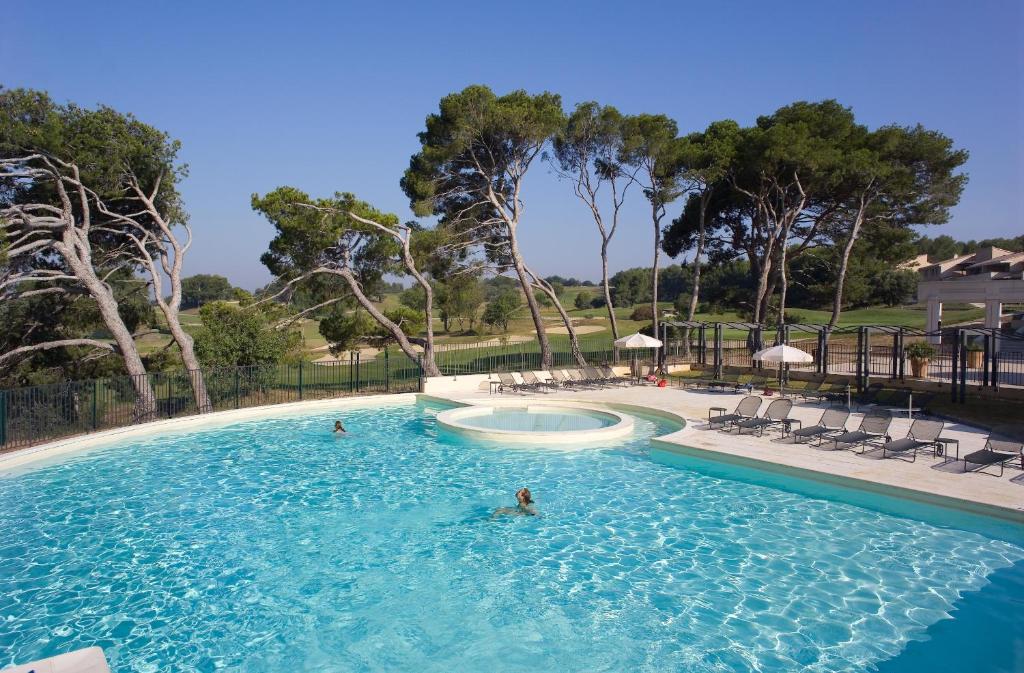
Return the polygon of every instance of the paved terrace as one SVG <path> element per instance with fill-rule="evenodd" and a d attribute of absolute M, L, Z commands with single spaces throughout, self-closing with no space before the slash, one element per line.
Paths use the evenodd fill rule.
<path fill-rule="evenodd" d="M 623 386 L 552 392 L 488 394 L 485 382 L 466 380 L 462 386 L 450 385 L 450 379 L 443 388 L 426 387 L 431 396 L 469 404 L 576 401 L 612 405 L 634 405 L 683 417 L 688 423 L 684 430 L 657 438 L 662 447 L 683 454 L 749 464 L 759 467 L 782 466 L 790 471 L 815 473 L 807 476 L 842 482 L 849 479 L 858 480 L 861 488 L 876 484 L 901 491 L 898 495 L 941 504 L 943 500 L 952 499 L 958 507 L 1024 522 L 1024 479 L 1019 460 L 1000 477 L 973 472 L 965 473 L 963 462 L 942 456 L 934 457 L 930 449 L 919 451 L 915 464 L 892 458 L 881 459 L 881 449 L 870 449 L 862 455 L 851 449 L 832 450 L 829 442 L 818 448 L 809 444 L 793 444 L 791 438 L 779 439 L 779 430 L 766 431 L 763 437 L 746 434 L 739 436 L 708 429 L 707 418 L 710 406 L 725 407 L 731 413 L 743 395 L 726 392 L 702 392 L 652 386 Z M 984 447 L 987 432 L 970 426 L 947 422 L 941 436 L 959 439 L 959 457 Z M 796 401 L 790 417 L 801 420 L 805 426 L 815 425 L 826 405 Z M 894 419 L 890 431 L 892 438 L 906 437 L 910 424 L 905 411 Z M 846 426 L 853 429 L 858 425 L 862 415 L 854 412 Z"/>

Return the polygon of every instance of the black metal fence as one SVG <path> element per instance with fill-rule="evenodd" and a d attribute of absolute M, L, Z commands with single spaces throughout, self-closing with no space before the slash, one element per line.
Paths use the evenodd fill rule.
<path fill-rule="evenodd" d="M 958 327 L 929 332 L 904 327 L 876 325 L 830 329 L 820 325 L 787 325 L 783 328 L 749 323 L 705 323 L 695 322 L 664 322 L 661 336 L 666 345 L 663 356 L 667 362 L 681 362 L 706 366 L 720 373 L 723 366 L 759 367 L 752 357 L 755 352 L 769 346 L 784 343 L 807 352 L 813 358 L 810 363 L 786 366 L 790 370 L 798 370 L 822 374 L 843 374 L 852 376 L 858 389 L 866 388 L 869 378 L 876 377 L 899 380 L 913 377 L 950 384 L 953 401 L 965 401 L 967 384 L 997 389 L 1002 386 L 1024 386 L 1024 337 L 998 329 Z M 916 342 L 927 342 L 933 351 L 922 370 L 921 362 L 912 360 L 907 347 Z M 737 332 L 745 333 L 745 339 L 725 338 L 727 334 L 734 337 Z"/>
<path fill-rule="evenodd" d="M 127 376 L 0 390 L 0 451 L 18 448 L 73 435 L 126 426 L 158 419 L 193 415 L 199 412 L 192 383 L 200 378 L 194 372 L 153 373 L 139 378 Z M 217 411 L 307 400 L 384 393 L 411 392 L 418 391 L 421 365 L 404 355 L 385 352 L 380 358 L 362 361 L 356 354 L 347 362 L 332 365 L 304 364 L 222 368 L 201 371 L 209 404 L 205 411 Z"/>

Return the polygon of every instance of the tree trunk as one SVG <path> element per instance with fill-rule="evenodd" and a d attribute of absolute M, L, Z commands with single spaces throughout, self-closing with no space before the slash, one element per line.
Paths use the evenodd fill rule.
<path fill-rule="evenodd" d="M 518 246 L 514 231 L 510 230 L 509 244 L 514 266 L 522 288 L 526 296 L 526 300 L 537 334 L 540 347 L 541 363 L 541 369 L 550 369 L 553 363 L 552 352 L 538 304 L 532 290 L 532 285 L 528 277 L 524 262 Z"/>
<path fill-rule="evenodd" d="M 176 310 L 172 318 L 170 312 L 164 311 L 172 336 L 179 348 L 182 361 L 188 374 L 198 412 L 202 414 L 214 410 L 205 385 L 205 381 L 201 366 L 195 354 L 193 339 L 181 326 Z"/>
<path fill-rule="evenodd" d="M 131 334 L 120 315 L 117 302 L 108 286 L 98 278 L 91 264 L 79 258 L 75 250 L 85 249 L 74 242 L 74 234 L 70 231 L 65 231 L 62 242 L 54 246 L 64 259 L 73 273 L 83 285 L 96 302 L 105 325 L 121 352 L 127 373 L 131 379 L 136 398 L 134 414 L 135 420 L 143 422 L 153 420 L 156 416 L 156 398 L 143 363 Z"/>
<path fill-rule="evenodd" d="M 652 286 L 651 290 L 652 294 L 652 335 L 655 339 L 659 338 L 658 293 L 660 244 L 660 218 L 657 213 L 657 208 L 655 207 L 653 212 L 654 226 L 654 250 L 652 272 Z"/>
<path fill-rule="evenodd" d="M 608 238 L 602 237 L 601 255 L 602 261 L 602 283 L 606 305 L 609 317 L 612 336 L 613 340 L 618 339 L 619 335 L 616 316 L 610 293 L 608 267 L 608 259 L 607 250 L 609 242 Z"/>
<path fill-rule="evenodd" d="M 759 323 L 766 317 L 766 310 L 767 301 L 769 296 L 768 291 L 769 277 L 772 270 L 772 263 L 770 251 L 765 257 L 761 265 L 761 269 L 758 281 L 758 287 L 755 300 L 753 318 L 752 322 Z"/>
<path fill-rule="evenodd" d="M 528 270 L 528 273 L 536 280 L 536 286 L 547 295 L 563 320 L 569 337 L 572 357 L 578 365 L 582 367 L 587 365 L 586 361 L 582 354 L 579 344 L 578 336 L 571 318 L 565 310 L 560 300 L 549 284 L 536 276 L 533 272 Z"/>
<path fill-rule="evenodd" d="M 405 355 L 414 361 L 420 358 L 420 354 L 416 352 L 404 331 L 395 323 L 386 317 L 364 293 L 358 281 L 348 269 L 334 270 L 330 272 L 342 277 L 347 283 L 358 303 L 383 327 L 392 335 Z M 431 343 L 425 344 L 421 362 L 424 374 L 428 376 L 439 376 L 442 375 L 434 360 L 433 348 Z"/>
<path fill-rule="evenodd" d="M 705 243 L 705 229 L 707 202 L 708 198 L 702 194 L 699 221 L 698 237 L 693 264 L 693 278 L 691 295 L 687 315 L 687 321 L 694 321 L 699 301 L 700 281 L 702 266 L 701 258 Z M 690 328 L 685 328 L 684 333 L 684 352 L 688 357 L 690 353 Z"/>
<path fill-rule="evenodd" d="M 845 286 L 845 280 L 853 247 L 859 235 L 862 222 L 862 217 L 858 214 L 848 239 L 843 248 L 834 293 L 832 313 L 828 325 L 829 331 L 833 330 L 836 326 L 838 322 L 842 308 L 842 303 Z"/>

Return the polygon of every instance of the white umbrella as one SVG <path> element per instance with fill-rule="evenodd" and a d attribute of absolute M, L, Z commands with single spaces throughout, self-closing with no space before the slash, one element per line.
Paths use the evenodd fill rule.
<path fill-rule="evenodd" d="M 782 364 L 795 363 L 813 363 L 813 357 L 804 351 L 787 345 L 778 345 L 757 352 L 752 355 L 754 360 L 771 363 L 776 363 L 780 365 L 780 383 L 782 378 Z M 784 384 L 782 384 L 782 389 L 780 394 L 784 397 Z"/>
<path fill-rule="evenodd" d="M 663 345 L 661 341 L 652 337 L 638 333 L 634 334 L 614 340 L 614 346 L 618 348 L 625 348 L 629 349 L 636 348 L 659 348 Z"/>
<path fill-rule="evenodd" d="M 652 337 L 638 333 L 633 334 L 613 341 L 616 348 L 637 349 L 646 348 L 659 348 L 663 345 L 661 341 Z M 635 377 L 639 377 L 639 373 L 637 367 L 634 357 L 631 367 L 632 372 Z"/>

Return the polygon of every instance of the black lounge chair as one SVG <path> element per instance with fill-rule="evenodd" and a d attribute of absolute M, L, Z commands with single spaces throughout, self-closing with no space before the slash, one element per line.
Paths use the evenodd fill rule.
<path fill-rule="evenodd" d="M 792 432 L 794 443 L 800 443 L 805 438 L 817 439 L 818 445 L 829 435 L 846 433 L 845 427 L 850 415 L 849 410 L 837 408 L 825 410 L 816 425 L 798 429 Z"/>
<path fill-rule="evenodd" d="M 983 449 L 969 454 L 964 457 L 964 471 L 975 471 L 992 476 L 1002 476 L 1006 464 L 1014 459 L 1021 458 L 1021 468 L 1024 469 L 1024 443 L 1016 441 L 993 439 L 990 435 Z M 997 464 L 1000 469 L 999 475 L 983 472 L 986 468 Z M 968 467 L 969 463 L 980 466 L 972 470 Z"/>
<path fill-rule="evenodd" d="M 533 371 L 523 371 L 521 376 L 525 384 L 535 390 L 543 390 L 552 388 L 557 389 L 558 386 L 552 381 L 544 380 L 539 379 Z"/>
<path fill-rule="evenodd" d="M 596 384 L 588 378 L 581 369 L 576 368 L 574 369 L 566 369 L 565 371 L 568 376 L 572 378 L 577 385 L 581 387 L 589 387 Z"/>
<path fill-rule="evenodd" d="M 804 388 L 794 391 L 794 394 L 798 396 L 802 399 L 818 399 L 818 398 L 823 381 L 812 380 L 807 383 Z"/>
<path fill-rule="evenodd" d="M 741 386 L 738 373 L 732 373 L 730 374 L 724 374 L 721 378 L 710 381 L 708 385 L 709 390 L 714 388 L 739 390 Z"/>
<path fill-rule="evenodd" d="M 888 411 L 875 409 L 865 414 L 857 430 L 850 432 L 845 432 L 828 437 L 833 441 L 833 448 L 838 448 L 839 444 L 860 444 L 862 454 L 868 443 L 883 438 L 888 441 L 892 438 L 887 434 L 892 421 L 892 416 Z"/>
<path fill-rule="evenodd" d="M 611 366 L 607 365 L 603 365 L 597 369 L 604 375 L 606 381 L 616 385 L 629 385 L 631 381 L 628 377 L 617 376 Z"/>
<path fill-rule="evenodd" d="M 586 366 L 584 369 L 584 374 L 589 380 L 598 385 L 614 385 L 616 382 L 611 381 L 607 375 L 593 366 Z"/>
<path fill-rule="evenodd" d="M 569 388 L 578 387 L 580 383 L 572 379 L 565 371 L 558 369 L 560 370 L 551 370 L 552 379 L 564 388 Z"/>
<path fill-rule="evenodd" d="M 498 373 L 497 375 L 499 382 L 498 392 L 502 393 L 508 390 L 514 392 L 520 392 L 524 389 L 520 384 L 516 382 L 510 373 Z"/>
<path fill-rule="evenodd" d="M 709 428 L 713 428 L 717 423 L 724 426 L 737 422 L 756 417 L 757 412 L 761 404 L 761 398 L 757 396 L 745 396 L 738 404 L 735 411 L 730 414 L 722 414 L 716 417 L 712 417 L 709 410 Z"/>
<path fill-rule="evenodd" d="M 911 455 L 909 462 L 915 462 L 918 449 L 930 446 L 934 448 L 939 445 L 937 440 L 944 426 L 943 421 L 917 419 L 912 422 L 907 437 L 886 442 L 882 446 L 882 458 Z"/>
<path fill-rule="evenodd" d="M 771 402 L 768 406 L 765 412 L 761 417 L 742 420 L 735 423 L 733 427 L 737 428 L 737 433 L 742 434 L 744 429 L 757 430 L 759 436 L 763 435 L 764 430 L 769 427 L 776 425 L 784 426 L 788 421 L 788 415 L 792 409 L 793 403 L 791 399 L 779 399 Z"/>

